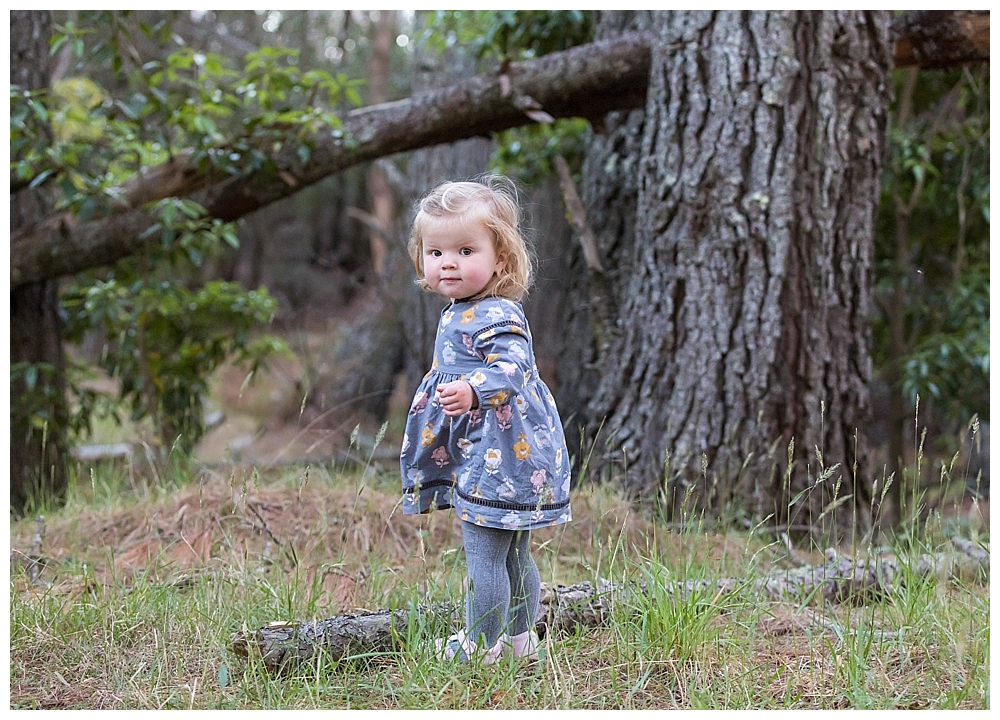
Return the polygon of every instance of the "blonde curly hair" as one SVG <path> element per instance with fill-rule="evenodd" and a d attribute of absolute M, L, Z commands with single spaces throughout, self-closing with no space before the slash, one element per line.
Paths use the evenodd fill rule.
<path fill-rule="evenodd" d="M 416 214 L 407 248 L 417 273 L 417 285 L 424 290 L 430 290 L 423 269 L 423 231 L 429 221 L 442 218 L 460 216 L 466 221 L 477 222 L 492 232 L 495 252 L 505 263 L 484 290 L 472 299 L 494 296 L 520 301 L 530 288 L 533 278 L 533 263 L 529 247 L 520 227 L 520 212 L 517 200 L 517 191 L 513 181 L 502 175 L 489 174 L 478 177 L 471 181 L 445 182 L 432 190 L 416 205 Z"/>

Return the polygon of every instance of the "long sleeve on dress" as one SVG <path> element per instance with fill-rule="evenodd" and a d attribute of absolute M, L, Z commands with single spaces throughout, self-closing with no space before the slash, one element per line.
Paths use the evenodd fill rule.
<path fill-rule="evenodd" d="M 484 361 L 484 367 L 471 374 L 467 379 L 477 396 L 481 408 L 496 408 L 513 401 L 514 397 L 524 389 L 526 383 L 531 378 L 533 366 L 530 347 L 524 331 L 515 321 L 505 321 L 485 328 L 473 337 L 473 348 Z"/>

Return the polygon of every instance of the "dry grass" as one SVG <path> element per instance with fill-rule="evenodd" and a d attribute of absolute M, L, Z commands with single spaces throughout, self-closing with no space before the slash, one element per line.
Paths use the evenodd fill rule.
<path fill-rule="evenodd" d="M 445 562 L 462 548 L 460 522 L 452 512 L 410 517 L 401 513 L 399 493 L 392 487 L 355 478 L 343 484 L 324 468 L 276 469 L 262 475 L 255 467 L 235 467 L 227 474 L 204 469 L 196 481 L 179 489 L 163 492 L 145 485 L 118 504 L 77 504 L 47 520 L 45 530 L 45 556 L 54 561 L 89 565 L 92 580 L 105 583 L 141 575 L 146 581 L 161 582 L 220 570 L 245 569 L 251 565 L 278 566 L 291 576 L 306 574 L 310 579 L 331 574 L 352 579 L 361 589 L 375 557 L 394 577 L 380 589 L 388 593 L 401 583 L 409 587 L 430 567 Z M 568 583 L 610 575 L 626 556 L 613 557 L 614 548 L 626 548 L 628 557 L 649 553 L 716 565 L 722 572 L 742 567 L 747 550 L 746 542 L 735 536 L 702 536 L 696 544 L 681 535 L 659 531 L 655 525 L 635 513 L 624 500 L 609 491 L 577 493 L 573 501 L 574 521 L 558 528 L 537 530 L 533 535 L 545 579 Z M 27 550 L 37 529 L 33 520 L 12 524 L 11 548 Z M 369 606 L 383 599 L 361 595 Z"/>

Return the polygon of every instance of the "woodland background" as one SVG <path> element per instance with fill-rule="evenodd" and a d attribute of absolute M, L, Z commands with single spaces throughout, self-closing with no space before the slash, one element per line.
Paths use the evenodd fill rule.
<path fill-rule="evenodd" d="M 924 506 L 989 495 L 989 54 L 970 32 L 960 53 L 933 32 L 982 20 L 981 14 L 909 13 L 602 13 L 571 11 L 423 12 L 337 11 L 22 11 L 11 15 L 12 386 L 12 511 L 21 512 L 62 493 L 99 442 L 138 443 L 119 451 L 157 463 L 169 452 L 190 453 L 206 462 L 285 463 L 327 461 L 383 435 L 388 468 L 412 389 L 426 368 L 439 300 L 415 292 L 404 248 L 412 205 L 431 185 L 493 169 L 520 180 L 538 260 L 538 283 L 526 302 L 540 370 L 557 395 L 581 481 L 609 481 L 670 516 L 687 500 L 730 520 L 777 516 L 815 535 L 816 521 L 847 500 L 849 522 L 879 514 L 898 522 L 907 498 L 920 495 Z M 779 50 L 769 77 L 764 59 L 785 31 L 809 52 L 880 71 L 832 103 L 871 109 L 867 120 L 852 113 L 823 119 L 851 132 L 831 217 L 777 204 L 759 228 L 747 202 L 769 202 L 746 178 L 741 201 L 753 246 L 772 251 L 787 227 L 818 229 L 788 234 L 801 277 L 846 293 L 846 320 L 824 310 L 839 299 L 787 300 L 790 284 L 752 274 L 755 253 L 737 250 L 741 231 L 704 208 L 729 206 L 727 186 L 701 167 L 701 193 L 651 201 L 649 190 L 677 170 L 673 152 L 718 147 L 715 168 L 734 162 L 764 175 L 768 193 L 816 171 L 805 150 L 782 146 L 787 132 L 754 108 L 824 106 L 794 84 L 804 71 Z M 518 114 L 507 130 L 433 136 L 403 153 L 384 140 L 377 159 L 309 177 L 326 149 L 314 139 L 327 133 L 350 149 L 403 102 L 421 123 L 474 102 L 448 91 L 467 79 L 500 84 L 486 115 Z M 606 69 L 649 52 L 665 79 L 624 80 L 578 91 L 564 109 L 519 90 L 516 66 L 603 42 Z M 760 94 L 713 97 L 718 60 L 741 51 L 740 33 L 754 40 L 760 67 L 742 79 Z M 47 68 L 33 86 L 15 73 L 26 66 L 15 38 L 47 36 L 31 69 Z M 40 316 L 62 339 L 54 349 L 31 350 Z M 213 191 L 227 178 L 271 178 L 267 189 Z M 650 128 L 685 127 L 700 112 L 703 134 L 692 140 Z M 788 337 L 805 332 L 813 349 L 786 361 Z M 696 334 L 695 329 L 728 327 L 729 341 Z M 745 359 L 733 364 L 730 342 L 743 337 Z M 868 26 L 876 44 L 850 34 L 851 24 Z M 780 181 L 785 154 L 802 169 Z M 645 231 L 658 217 L 668 224 L 658 240 Z M 772 288 L 750 303 L 748 292 L 758 281 Z M 806 493 L 807 519 L 788 511 Z M 752 343 L 777 325 L 776 344 Z M 726 143 L 752 125 L 760 136 Z M 728 112 L 701 113 L 706 100 Z M 646 305 L 662 313 L 644 324 Z M 577 189 L 584 202 L 566 208 Z"/>

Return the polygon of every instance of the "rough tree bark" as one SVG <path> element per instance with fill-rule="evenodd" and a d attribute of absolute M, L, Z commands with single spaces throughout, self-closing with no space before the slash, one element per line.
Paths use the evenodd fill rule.
<path fill-rule="evenodd" d="M 10 499 L 12 513 L 22 514 L 31 498 L 52 497 L 60 500 L 65 494 L 67 483 L 64 430 L 68 415 L 66 400 L 65 362 L 61 344 L 62 333 L 59 315 L 58 280 L 49 277 L 20 285 L 11 290 L 11 365 L 22 362 L 50 369 L 50 372 L 39 372 L 35 383 L 29 383 L 26 377 L 11 381 L 11 452 Z M 31 90 L 48 88 L 50 67 L 49 40 L 53 29 L 50 12 L 11 10 L 10 45 L 11 83 Z M 37 222 L 50 208 L 43 190 L 23 188 L 11 193 L 10 219 L 12 235 Z M 38 419 L 44 418 L 44 427 L 33 422 L 32 413 Z M 27 402 L 29 396 L 40 400 Z"/>
<path fill-rule="evenodd" d="M 608 315 L 616 319 L 627 285 L 634 242 L 644 110 L 615 110 L 599 120 L 589 141 L 582 170 L 580 194 L 585 206 L 588 222 L 595 235 L 599 259 L 610 289 Z M 589 271 L 583 253 L 574 247 L 569 257 L 568 283 L 565 320 L 565 345 L 559 364 L 560 387 L 558 393 L 560 411 L 565 425 L 569 452 L 578 459 L 578 467 L 590 455 L 594 432 L 594 419 L 587 409 L 600 381 L 600 354 L 590 307 Z M 629 32 L 645 32 L 650 28 L 654 13 L 647 11 L 605 11 L 600 14 L 595 30 L 595 40 L 607 41 Z M 618 329 L 615 323 L 607 329 L 609 342 Z"/>
<path fill-rule="evenodd" d="M 588 409 L 592 428 L 604 421 L 604 466 L 619 474 L 635 497 L 653 499 L 664 492 L 668 510 L 679 511 L 690 493 L 693 507 L 721 508 L 738 495 L 756 516 L 773 513 L 781 523 L 816 527 L 833 497 L 850 498 L 836 515 L 845 522 L 864 521 L 869 505 L 863 438 L 857 433 L 868 413 L 871 245 L 889 90 L 888 14 L 849 12 L 656 13 L 654 53 L 644 131 L 636 229 L 628 290 L 619 313 L 620 336 L 602 363 L 601 382 Z"/>
<path fill-rule="evenodd" d="M 566 313 L 566 281 L 571 246 L 575 241 L 567 219 L 558 180 L 551 176 L 534 187 L 523 187 L 526 231 L 536 259 L 535 283 L 523 301 L 524 310 L 532 332 L 536 362 L 540 375 L 557 397 L 567 387 L 567 382 L 560 372 L 559 362 L 567 336 L 563 319 Z M 566 414 L 560 405 L 560 415 Z"/>

